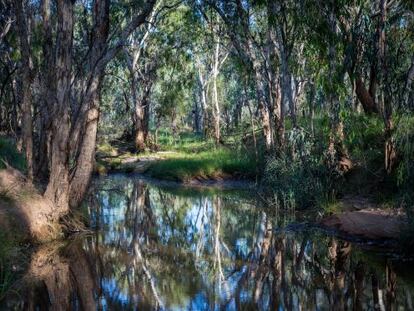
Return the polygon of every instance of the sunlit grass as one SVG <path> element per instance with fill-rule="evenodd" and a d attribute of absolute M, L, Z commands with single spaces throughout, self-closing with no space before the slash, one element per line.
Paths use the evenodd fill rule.
<path fill-rule="evenodd" d="M 219 148 L 197 153 L 175 152 L 166 154 L 164 159 L 155 163 L 149 168 L 148 172 L 151 176 L 156 178 L 180 181 L 188 181 L 192 179 L 216 179 L 229 177 L 236 178 L 254 178 L 255 174 L 255 162 L 250 156 L 242 153 L 235 150 L 223 148 Z"/>

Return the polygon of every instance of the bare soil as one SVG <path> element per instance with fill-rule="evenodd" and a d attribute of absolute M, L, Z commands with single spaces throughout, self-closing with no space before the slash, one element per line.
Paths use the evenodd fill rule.
<path fill-rule="evenodd" d="M 59 224 L 52 220 L 53 208 L 53 204 L 42 196 L 26 179 L 19 171 L 12 168 L 0 170 L 0 230 L 11 234 L 20 236 L 24 239 L 34 240 L 36 242 L 42 242 L 55 239 L 61 235 L 61 228 Z"/>
<path fill-rule="evenodd" d="M 376 205 L 365 198 L 354 197 L 356 198 L 347 198 L 341 203 L 344 207 L 345 212 L 335 215 L 328 216 L 322 220 L 321 224 L 326 227 L 335 229 L 343 233 L 351 236 L 355 236 L 367 239 L 397 239 L 401 237 L 401 232 L 406 225 L 406 215 L 401 209 L 383 209 L 376 207 Z"/>

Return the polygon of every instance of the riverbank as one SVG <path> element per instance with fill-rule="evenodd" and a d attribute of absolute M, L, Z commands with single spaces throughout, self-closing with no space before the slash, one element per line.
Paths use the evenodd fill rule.
<path fill-rule="evenodd" d="M 54 208 L 52 203 L 43 197 L 34 186 L 27 181 L 25 176 L 18 170 L 9 167 L 0 171 L 0 228 L 14 239 L 20 241 L 31 241 L 37 243 L 53 240 L 61 237 L 62 233 L 60 224 L 50 220 L 50 215 L 53 215 Z"/>
<path fill-rule="evenodd" d="M 340 235 L 354 237 L 369 240 L 392 240 L 397 241 L 403 238 L 403 234 L 408 228 L 408 219 L 404 210 L 400 208 L 388 208 L 374 202 L 366 198 L 358 196 L 348 196 L 337 201 L 339 208 L 323 218 L 319 223 L 322 227 L 334 230 Z"/>
<path fill-rule="evenodd" d="M 155 179 L 179 182 L 185 184 L 219 183 L 225 181 L 255 180 L 257 176 L 257 164 L 250 150 L 245 150 L 231 146 L 217 146 L 212 145 L 208 142 L 200 142 L 196 144 L 193 142 L 188 142 L 183 145 L 174 147 L 170 146 L 163 146 L 162 150 L 158 151 L 149 151 L 137 154 L 131 153 L 125 145 L 119 145 L 101 144 L 98 148 L 95 171 L 98 175 L 104 175 L 110 173 L 133 173 L 144 174 Z"/>

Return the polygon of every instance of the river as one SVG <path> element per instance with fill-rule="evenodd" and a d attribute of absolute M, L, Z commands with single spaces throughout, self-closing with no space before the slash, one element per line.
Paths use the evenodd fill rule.
<path fill-rule="evenodd" d="M 315 228 L 291 225 L 298 222 L 296 211 L 280 211 L 263 207 L 253 191 L 236 189 L 194 188 L 161 185 L 134 177 L 115 175 L 95 180 L 82 211 L 91 229 L 90 233 L 76 235 L 68 241 L 50 244 L 37 248 L 29 258 L 24 276 L 17 285 L 18 293 L 5 300 L 0 309 L 11 310 L 251 310 L 413 310 L 414 274 L 411 262 L 367 244 L 344 241 Z"/>

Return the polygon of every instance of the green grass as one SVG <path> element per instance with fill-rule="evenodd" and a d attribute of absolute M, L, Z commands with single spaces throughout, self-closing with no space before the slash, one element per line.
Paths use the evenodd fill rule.
<path fill-rule="evenodd" d="M 119 146 L 115 147 L 105 143 L 98 144 L 98 159 L 97 163 L 98 171 L 102 166 L 113 171 L 117 171 L 130 172 L 128 164 L 121 163 L 124 158 L 141 158 L 150 157 L 161 158 L 161 160 L 153 162 L 146 172 L 152 177 L 159 179 L 185 182 L 193 179 L 204 180 L 212 180 L 229 178 L 236 179 L 254 179 L 257 171 L 254 152 L 238 146 L 229 138 L 225 141 L 225 145 L 216 147 L 212 139 L 206 139 L 201 135 L 190 132 L 182 132 L 174 137 L 168 130 L 159 131 L 157 152 L 146 151 L 138 154 L 134 154 L 127 151 L 118 151 L 121 149 L 128 150 Z"/>
<path fill-rule="evenodd" d="M 164 160 L 156 162 L 149 168 L 148 173 L 151 177 L 162 179 L 178 181 L 188 181 L 192 179 L 215 179 L 228 177 L 237 178 L 254 178 L 255 174 L 255 162 L 253 158 L 236 150 L 224 148 L 211 149 L 212 150 L 195 153 L 177 152 L 167 154 Z"/>
<path fill-rule="evenodd" d="M 184 132 L 179 134 L 175 137 L 170 133 L 166 130 L 159 132 L 158 143 L 161 151 L 174 151 L 188 153 L 192 153 L 211 150 L 215 147 L 213 139 L 206 139 L 200 134 L 189 132 Z"/>
<path fill-rule="evenodd" d="M 0 169 L 5 167 L 5 162 L 15 168 L 21 171 L 24 171 L 26 167 L 25 159 L 23 155 L 17 151 L 16 147 L 14 143 L 11 139 L 0 137 Z"/>

